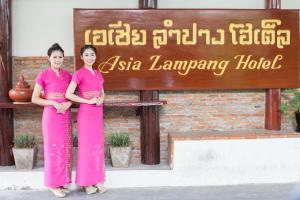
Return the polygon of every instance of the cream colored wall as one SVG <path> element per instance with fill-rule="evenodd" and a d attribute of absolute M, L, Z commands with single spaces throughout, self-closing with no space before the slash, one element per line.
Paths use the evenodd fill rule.
<path fill-rule="evenodd" d="M 53 43 L 58 42 L 65 49 L 65 55 L 69 56 L 73 56 L 73 8 L 138 8 L 138 0 L 12 0 L 12 40 L 13 56 L 45 56 L 47 50 Z"/>
<path fill-rule="evenodd" d="M 59 42 L 65 50 L 66 56 L 73 56 L 73 8 L 138 8 L 138 0 L 12 0 L 12 34 L 13 56 L 45 56 L 49 46 L 55 42 Z M 256 9 L 261 9 L 265 7 L 265 0 L 158 0 L 158 7 L 161 8 L 235 8 L 239 9 L 243 8 Z M 295 9 L 300 9 L 300 0 L 282 0 L 282 8 Z"/>
<path fill-rule="evenodd" d="M 281 0 L 281 5 L 283 9 L 300 9 L 300 1 L 298 0 Z"/>
<path fill-rule="evenodd" d="M 225 8 L 244 9 L 261 9 L 265 8 L 265 4 L 266 0 L 158 0 L 158 7 L 161 8 Z M 281 0 L 281 5 L 283 9 L 300 9 L 300 1 L 298 0 Z"/>
<path fill-rule="evenodd" d="M 158 0 L 158 6 L 161 8 L 235 8 L 240 9 L 244 8 L 255 9 L 259 9 L 264 8 L 265 4 L 265 0 Z"/>

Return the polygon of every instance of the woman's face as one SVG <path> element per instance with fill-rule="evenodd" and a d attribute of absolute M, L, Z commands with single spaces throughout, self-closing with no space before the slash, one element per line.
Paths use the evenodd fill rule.
<path fill-rule="evenodd" d="M 51 67 L 55 69 L 60 69 L 62 67 L 64 59 L 63 53 L 62 52 L 57 50 L 58 51 L 53 51 L 50 57 L 48 57 Z"/>
<path fill-rule="evenodd" d="M 85 65 L 85 66 L 90 67 L 92 67 L 93 63 L 94 64 L 96 60 L 96 56 L 95 52 L 91 49 L 86 49 L 83 53 L 81 57 L 81 58 L 83 61 Z"/>

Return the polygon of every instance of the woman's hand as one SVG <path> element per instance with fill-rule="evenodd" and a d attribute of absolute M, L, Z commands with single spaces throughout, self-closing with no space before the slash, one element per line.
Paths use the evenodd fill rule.
<path fill-rule="evenodd" d="M 102 91 L 101 96 L 97 98 L 98 100 L 96 104 L 98 106 L 102 104 L 103 104 L 104 100 L 104 98 L 105 94 L 103 88 Z"/>
<path fill-rule="evenodd" d="M 57 113 L 64 113 L 64 110 L 63 105 L 57 102 L 53 101 L 53 103 L 52 104 L 57 111 Z"/>
<path fill-rule="evenodd" d="M 101 97 L 100 97 L 96 99 L 98 100 L 97 101 L 96 105 L 98 106 L 102 104 L 103 104 L 103 100 L 105 100 Z"/>
<path fill-rule="evenodd" d="M 95 97 L 87 101 L 87 104 L 97 104 L 98 100 L 99 99 Z"/>
<path fill-rule="evenodd" d="M 67 110 L 71 107 L 72 103 L 69 101 L 67 102 L 65 102 L 61 103 L 62 107 L 62 112 L 60 113 L 64 114 L 66 110 Z"/>

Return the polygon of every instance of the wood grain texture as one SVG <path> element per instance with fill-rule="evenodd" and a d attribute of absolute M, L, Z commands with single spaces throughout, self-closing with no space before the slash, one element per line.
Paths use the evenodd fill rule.
<path fill-rule="evenodd" d="M 1 0 L 0 3 L 0 87 L 0 102 L 9 102 L 8 96 L 8 92 L 12 85 L 12 59 L 11 54 L 12 50 L 11 43 L 11 0 Z M 13 109 L 0 109 L 0 166 L 14 165 L 14 161 L 12 153 L 13 141 L 14 132 L 13 123 Z"/>
<path fill-rule="evenodd" d="M 280 89 L 267 89 L 266 92 L 266 97 L 265 116 L 265 129 L 268 130 L 281 130 L 281 113 L 280 109 L 281 101 L 281 93 Z M 281 0 L 266 0 L 267 5 L 267 9 L 280 9 L 281 7 Z"/>
<path fill-rule="evenodd" d="M 79 49 L 85 44 L 84 33 L 87 29 L 93 30 L 108 29 L 108 24 L 114 24 L 119 20 L 130 25 L 132 29 L 145 29 L 147 33 L 147 44 L 138 46 L 134 45 L 122 46 L 110 45 L 96 46 L 98 51 L 98 58 L 96 62 L 96 66 L 109 60 L 117 64 L 101 65 L 106 82 L 105 89 L 110 90 L 173 90 L 196 89 L 241 89 L 264 88 L 292 88 L 299 87 L 299 10 L 280 10 L 276 9 L 266 10 L 191 10 L 180 9 L 176 10 L 147 9 L 137 10 L 102 10 L 74 9 L 75 63 L 76 69 L 80 68 L 82 64 L 79 54 Z M 232 34 L 229 30 L 230 23 L 252 23 L 253 29 L 261 29 L 262 19 L 280 19 L 282 24 L 277 26 L 276 30 L 287 29 L 291 31 L 291 44 L 279 49 L 276 44 L 270 45 L 253 44 L 249 45 L 234 45 L 232 41 Z M 211 30 L 211 37 L 218 37 L 217 29 L 222 29 L 226 32 L 224 45 L 218 45 L 206 44 L 204 37 L 198 37 L 197 45 L 178 45 L 175 35 L 168 37 L 168 43 L 157 49 L 153 47 L 153 30 L 164 28 L 163 23 L 165 19 L 173 20 L 173 28 L 192 30 L 192 24 L 197 23 L 198 28 Z M 206 62 L 213 61 L 218 61 L 219 65 L 215 68 L 206 66 L 202 69 L 192 69 L 188 71 L 172 66 L 173 70 L 155 70 L 164 65 L 164 61 L 188 61 Z M 270 62 L 279 68 L 271 70 L 257 67 L 251 69 L 256 61 L 258 67 L 260 62 Z M 135 62 L 142 62 L 138 70 L 132 70 Z M 242 62 L 248 60 L 246 68 L 242 69 Z M 228 62 L 223 71 L 221 61 Z M 91 43 L 94 37 L 91 33 L 88 38 Z"/>
<path fill-rule="evenodd" d="M 159 106 L 153 106 L 151 107 L 144 107 L 140 108 L 141 140 L 141 161 L 143 164 L 154 165 L 160 163 L 160 134 L 159 111 Z M 159 91 L 147 91 L 143 90 L 139 92 L 140 101 L 144 102 L 151 101 L 159 101 Z M 139 9 L 157 9 L 157 0 L 139 0 Z"/>

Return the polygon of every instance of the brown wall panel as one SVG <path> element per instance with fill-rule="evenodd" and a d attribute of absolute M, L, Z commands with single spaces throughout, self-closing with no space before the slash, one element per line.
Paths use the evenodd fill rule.
<path fill-rule="evenodd" d="M 101 70 L 106 79 L 105 88 L 109 90 L 157 90 L 206 89 L 204 88 L 221 89 L 275 88 L 288 88 L 299 87 L 299 10 L 184 10 L 102 10 L 74 9 L 75 65 L 78 69 L 82 64 L 78 50 L 86 43 L 94 44 L 99 52 L 97 61 L 95 66 Z M 142 36 L 134 33 L 134 28 L 138 31 L 145 30 L 146 34 L 146 40 L 136 40 L 142 43 L 134 43 L 135 37 Z M 290 35 L 290 39 L 285 43 L 281 41 L 286 41 L 286 30 Z M 131 27 L 126 36 L 125 28 L 126 24 Z M 210 34 L 207 40 L 206 34 L 200 34 L 208 30 Z M 196 40 L 192 40 L 193 29 L 196 36 Z M 262 20 L 278 20 L 271 23 Z M 184 33 L 190 32 L 190 36 L 184 37 Z M 222 30 L 224 42 L 220 40 Z M 161 37 L 167 33 L 167 37 Z M 107 34 L 103 38 L 103 33 Z M 165 44 L 163 39 L 167 39 Z M 160 45 L 156 41 L 161 41 Z"/>

